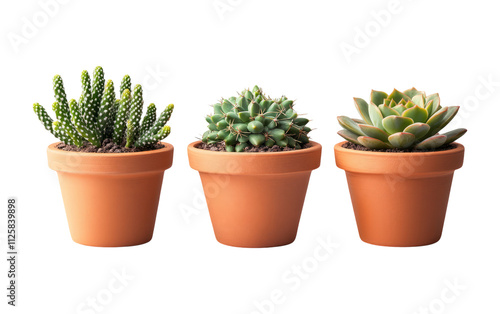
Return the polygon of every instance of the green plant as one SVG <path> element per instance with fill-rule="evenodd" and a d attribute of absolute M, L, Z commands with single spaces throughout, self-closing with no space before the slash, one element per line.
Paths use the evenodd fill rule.
<path fill-rule="evenodd" d="M 246 147 L 254 146 L 258 147 L 264 145 L 270 147 L 277 145 L 282 147 L 300 148 L 309 141 L 308 133 L 312 130 L 305 125 L 310 121 L 306 118 L 299 117 L 293 108 L 294 101 L 288 99 L 284 96 L 278 99 L 273 99 L 265 95 L 259 87 L 255 86 L 252 91 L 246 89 L 236 97 L 223 98 L 219 103 L 213 105 L 214 114 L 207 116 L 208 130 L 203 134 L 202 141 L 208 144 L 215 144 L 224 141 L 227 152 L 243 152 Z"/>
<path fill-rule="evenodd" d="M 374 149 L 398 148 L 402 149 L 413 148 L 423 150 L 434 149 L 453 142 L 466 133 L 466 129 L 461 128 L 442 134 L 438 133 L 453 119 L 459 110 L 459 106 L 441 107 L 438 93 L 427 96 L 424 92 L 412 88 L 403 92 L 395 90 L 389 95 L 380 91 L 371 90 L 370 104 L 360 98 L 354 98 L 355 105 L 363 120 L 349 118 L 345 116 L 339 116 L 338 120 L 343 129 L 337 133 L 350 142 Z"/>
<path fill-rule="evenodd" d="M 131 147 L 142 147 L 156 143 L 169 135 L 171 127 L 166 125 L 172 113 L 174 106 L 170 103 L 156 120 L 156 108 L 154 104 L 149 105 L 141 125 L 140 120 L 142 115 L 143 99 L 143 91 L 141 85 L 137 84 L 134 88 L 132 96 L 131 91 L 132 86 L 130 77 L 125 75 L 120 86 L 120 99 L 116 99 L 113 81 L 109 80 L 104 84 L 104 73 L 102 67 L 96 67 L 92 83 L 87 71 L 83 71 L 81 76 L 82 92 L 78 102 L 72 98 L 68 103 L 62 79 L 59 75 L 54 76 L 53 86 L 56 102 L 52 105 L 56 116 L 56 122 L 51 118 L 43 106 L 37 103 L 33 104 L 33 109 L 46 129 L 63 142 L 67 144 L 82 146 L 87 142 L 99 148 L 105 139 L 111 139 L 114 143 Z"/>

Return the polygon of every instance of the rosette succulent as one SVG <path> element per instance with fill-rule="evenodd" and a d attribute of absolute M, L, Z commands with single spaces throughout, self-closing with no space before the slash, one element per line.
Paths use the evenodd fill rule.
<path fill-rule="evenodd" d="M 202 135 L 202 141 L 209 144 L 225 143 L 226 152 L 243 152 L 245 148 L 253 146 L 258 147 L 264 145 L 268 147 L 278 146 L 298 149 L 309 142 L 308 134 L 311 130 L 306 124 L 310 121 L 306 118 L 300 117 L 294 109 L 295 102 L 284 96 L 275 100 L 264 94 L 261 88 L 255 86 L 252 90 L 246 89 L 237 96 L 224 99 L 213 105 L 214 113 L 205 117 L 208 123 L 208 130 Z"/>
<path fill-rule="evenodd" d="M 364 146 L 371 149 L 383 149 L 396 148 L 403 149 L 432 150 L 451 143 L 466 133 L 466 129 L 460 128 L 442 134 L 438 133 L 456 116 L 459 106 L 442 107 L 438 93 L 426 96 L 425 92 L 413 88 L 402 92 L 395 90 L 390 94 L 379 91 L 372 90 L 369 103 L 360 98 L 354 98 L 355 105 L 363 120 L 355 119 L 339 115 L 338 120 L 343 129 L 337 133 L 350 142 Z"/>
<path fill-rule="evenodd" d="M 143 90 L 140 84 L 135 85 L 133 91 L 130 77 L 126 74 L 121 83 L 119 93 L 120 99 L 116 99 L 113 81 L 108 80 L 105 85 L 104 73 L 102 67 L 96 67 L 92 82 L 87 71 L 83 71 L 81 76 L 82 94 L 78 101 L 72 99 L 68 102 L 61 77 L 57 74 L 53 80 L 53 88 L 56 102 L 52 106 L 56 116 L 56 122 L 51 118 L 43 106 L 37 103 L 33 104 L 33 109 L 45 128 L 64 143 L 81 147 L 87 142 L 99 148 L 105 139 L 111 139 L 114 143 L 128 147 L 143 147 L 157 143 L 169 135 L 171 127 L 166 124 L 172 113 L 174 105 L 169 104 L 156 120 L 156 108 L 154 104 L 150 104 L 141 124 L 143 104 Z"/>

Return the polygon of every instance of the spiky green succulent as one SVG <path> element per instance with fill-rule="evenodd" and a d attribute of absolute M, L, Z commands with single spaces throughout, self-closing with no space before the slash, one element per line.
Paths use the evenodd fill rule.
<path fill-rule="evenodd" d="M 435 149 L 453 142 L 465 134 L 467 130 L 462 128 L 456 129 L 443 134 L 438 133 L 456 116 L 459 106 L 441 107 L 439 95 L 435 94 L 426 96 L 425 92 L 413 88 L 402 92 L 395 89 L 390 95 L 384 92 L 372 90 L 369 103 L 360 98 L 354 98 L 355 105 L 363 120 L 355 119 L 339 115 L 338 120 L 343 129 L 337 133 L 348 141 L 373 149 L 382 149 L 395 148 L 406 149 L 413 148 L 423 150 Z"/>
<path fill-rule="evenodd" d="M 93 83 L 87 71 L 83 71 L 81 76 L 82 92 L 78 102 L 72 98 L 68 103 L 62 79 L 59 75 L 54 76 L 53 86 L 56 102 L 52 105 L 57 119 L 55 122 L 40 104 L 36 103 L 33 106 L 34 111 L 46 129 L 63 142 L 67 144 L 82 146 L 87 142 L 99 147 L 105 139 L 112 139 L 114 143 L 130 147 L 142 147 L 156 143 L 169 135 L 170 127 L 166 125 L 172 113 L 174 106 L 170 103 L 156 120 L 156 106 L 150 103 L 141 125 L 140 121 L 142 114 L 143 102 L 143 91 L 141 85 L 137 84 L 134 88 L 132 96 L 132 86 L 130 77 L 126 74 L 120 85 L 120 99 L 116 99 L 113 81 L 109 80 L 105 85 L 104 73 L 101 67 L 97 67 L 94 72 Z"/>
<path fill-rule="evenodd" d="M 312 130 L 306 124 L 310 121 L 306 118 L 299 117 L 294 108 L 294 101 L 284 96 L 275 100 L 265 95 L 260 87 L 256 86 L 252 90 L 248 89 L 243 91 L 236 97 L 223 98 L 220 102 L 213 105 L 214 113 L 206 117 L 209 130 L 203 134 L 202 141 L 208 144 L 215 144 L 224 141 L 227 152 L 243 152 L 246 147 L 272 146 L 277 145 L 282 147 L 300 148 L 309 141 L 308 133 Z"/>

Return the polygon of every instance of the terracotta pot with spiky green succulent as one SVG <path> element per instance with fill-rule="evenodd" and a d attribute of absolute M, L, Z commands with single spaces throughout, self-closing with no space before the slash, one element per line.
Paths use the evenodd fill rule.
<path fill-rule="evenodd" d="M 83 92 L 78 101 L 74 99 L 67 100 L 62 78 L 58 75 L 54 76 L 53 87 L 56 101 L 53 105 L 56 120 L 54 121 L 43 107 L 37 103 L 32 106 L 38 118 L 49 132 L 61 140 L 49 146 L 47 151 L 49 167 L 57 172 L 72 238 L 77 243 L 94 246 L 130 246 L 148 242 L 152 237 L 164 171 L 172 166 L 173 146 L 160 141 L 170 134 L 170 127 L 166 124 L 172 113 L 173 105 L 169 105 L 156 119 L 156 108 L 154 104 L 150 104 L 141 122 L 143 103 L 143 91 L 141 85 L 136 85 L 132 91 L 131 78 L 127 75 L 123 78 L 119 93 L 119 99 L 116 98 L 113 81 L 109 80 L 105 85 L 104 73 L 101 67 L 96 67 L 92 82 L 87 71 L 83 71 L 81 78 Z"/>
<path fill-rule="evenodd" d="M 359 234 L 363 241 L 374 244 L 388 246 L 415 246 L 431 244 L 438 241 L 441 237 L 454 171 L 463 165 L 464 147 L 454 141 L 466 133 L 466 129 L 456 129 L 445 133 L 441 133 L 458 112 L 459 106 L 443 107 L 438 94 L 428 95 L 413 88 L 402 92 L 395 90 L 390 94 L 378 91 L 372 91 L 369 103 L 361 98 L 354 98 L 355 105 L 362 119 L 356 119 L 340 116 L 338 120 L 343 129 L 337 133 L 348 141 L 339 143 L 335 147 L 336 162 L 338 167 L 345 170 Z"/>
<path fill-rule="evenodd" d="M 224 99 L 214 105 L 214 113 L 206 117 L 209 129 L 202 135 L 202 140 L 189 145 L 188 150 L 190 166 L 199 172 L 202 182 L 216 238 L 222 244 L 241 247 L 270 247 L 288 244 L 294 241 L 297 231 L 311 171 L 319 167 L 321 154 L 321 145 L 309 140 L 308 133 L 312 130 L 306 126 L 309 120 L 298 115 L 294 108 L 295 102 L 284 97 L 274 99 L 265 95 L 259 87 L 255 86 L 252 90 L 245 90 L 237 96 Z"/>

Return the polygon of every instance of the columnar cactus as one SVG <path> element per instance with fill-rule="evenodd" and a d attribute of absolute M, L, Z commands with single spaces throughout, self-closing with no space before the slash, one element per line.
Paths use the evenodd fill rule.
<path fill-rule="evenodd" d="M 310 121 L 306 118 L 299 117 L 293 108 L 295 102 L 284 97 L 273 99 L 265 95 L 259 87 L 255 86 L 252 91 L 246 89 L 238 96 L 225 99 L 214 105 L 214 114 L 207 116 L 208 130 L 202 135 L 202 141 L 208 144 L 214 144 L 224 141 L 227 152 L 243 152 L 245 148 L 253 146 L 258 147 L 264 145 L 270 147 L 277 145 L 281 147 L 289 147 L 298 149 L 309 142 L 308 134 L 311 130 L 306 124 Z"/>
<path fill-rule="evenodd" d="M 441 107 L 439 95 L 435 94 L 426 96 L 425 92 L 413 88 L 402 92 L 395 89 L 390 95 L 380 91 L 371 90 L 370 104 L 360 98 L 354 98 L 355 105 L 363 120 L 353 119 L 339 115 L 338 120 L 343 129 L 337 133 L 350 142 L 372 149 L 385 149 L 389 148 L 431 150 L 452 143 L 466 133 L 466 129 L 461 128 L 453 130 L 443 134 L 438 133 L 453 119 L 459 110 L 459 106 Z"/>
<path fill-rule="evenodd" d="M 82 146 L 87 142 L 99 148 L 105 139 L 110 138 L 117 144 L 129 147 L 143 147 L 157 143 L 168 136 L 170 132 L 170 127 L 166 125 L 172 113 L 174 107 L 171 103 L 156 120 L 156 108 L 154 104 L 149 105 L 141 124 L 143 100 L 143 91 L 140 85 L 135 85 L 133 98 L 131 94 L 132 83 L 128 74 L 123 79 L 120 86 L 120 99 L 116 99 L 113 81 L 109 80 L 104 84 L 104 73 L 101 67 L 97 67 L 94 72 L 94 78 L 92 82 L 87 71 L 83 71 L 81 76 L 82 92 L 78 102 L 72 99 L 68 102 L 61 77 L 56 75 L 53 81 L 53 85 L 56 101 L 53 105 L 53 109 L 56 115 L 56 122 L 52 119 L 44 108 L 36 102 L 33 106 L 34 112 L 47 130 L 66 144 Z"/>

